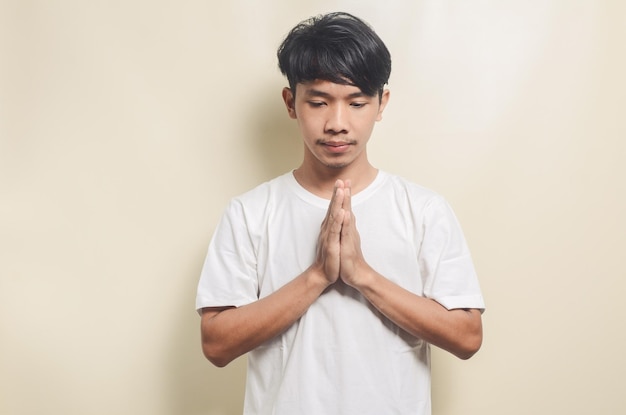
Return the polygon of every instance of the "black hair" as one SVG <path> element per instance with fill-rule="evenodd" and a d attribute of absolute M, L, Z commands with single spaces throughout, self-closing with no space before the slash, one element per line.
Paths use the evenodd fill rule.
<path fill-rule="evenodd" d="M 279 69 L 286 76 L 293 93 L 297 84 L 317 80 L 324 80 L 339 84 L 356 86 L 367 96 L 381 95 L 390 75 L 391 69 L 391 56 L 385 44 L 366 22 L 348 13 L 337 12 L 313 17 L 303 21 L 294 27 L 284 39 L 277 52 Z"/>

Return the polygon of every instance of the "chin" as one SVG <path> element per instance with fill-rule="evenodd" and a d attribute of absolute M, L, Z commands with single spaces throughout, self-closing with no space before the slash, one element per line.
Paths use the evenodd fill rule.
<path fill-rule="evenodd" d="M 324 163 L 325 167 L 332 169 L 341 169 L 346 167 L 351 163 L 345 162 L 334 162 L 330 163 Z"/>

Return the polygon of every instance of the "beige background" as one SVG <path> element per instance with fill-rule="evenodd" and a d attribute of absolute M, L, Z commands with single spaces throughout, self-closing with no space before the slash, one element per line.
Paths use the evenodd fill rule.
<path fill-rule="evenodd" d="M 282 108 L 280 90 L 284 83 L 275 65 L 275 49 L 285 33 L 299 20 L 320 12 L 345 9 L 361 16 L 375 27 L 393 54 L 392 101 L 371 142 L 371 158 L 377 166 L 437 190 L 449 199 L 459 216 L 474 256 L 488 306 L 483 349 L 467 363 L 437 351 L 434 360 L 434 414 L 626 414 L 623 374 L 626 370 L 624 312 L 626 230 L 625 143 L 626 3 L 617 0 L 347 1 L 165 1 L 1 0 L 0 15 L 0 413 L 10 415 L 58 414 L 71 415 L 211 415 L 240 413 L 246 358 L 223 369 L 212 368 L 201 356 L 194 303 L 195 285 L 209 239 L 227 199 L 296 166 L 302 153 L 295 127 Z"/>

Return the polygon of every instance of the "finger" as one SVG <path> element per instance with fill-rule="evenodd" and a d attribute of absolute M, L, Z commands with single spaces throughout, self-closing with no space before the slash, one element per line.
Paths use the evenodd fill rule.
<path fill-rule="evenodd" d="M 323 240 L 323 246 L 326 252 L 326 258 L 332 261 L 331 257 L 339 261 L 340 248 L 342 232 L 342 227 L 344 220 L 345 211 L 340 208 L 338 212 L 334 213 L 331 219 L 328 223 L 325 229 L 322 230 Z"/>
<path fill-rule="evenodd" d="M 343 181 L 341 180 L 337 180 L 334 185 L 333 194 L 330 202 L 331 206 L 336 205 L 340 207 L 342 206 L 345 193 L 345 185 Z"/>
<path fill-rule="evenodd" d="M 340 208 L 333 217 L 333 220 L 330 225 L 330 230 L 331 238 L 333 242 L 339 240 L 342 233 L 343 225 L 345 221 L 345 217 L 347 213 L 344 209 Z"/>
<path fill-rule="evenodd" d="M 351 220 L 353 216 L 351 211 L 345 210 L 344 212 L 342 224 L 341 233 L 342 241 L 346 241 L 347 242 L 351 235 L 351 228 L 350 230 Z"/>
<path fill-rule="evenodd" d="M 345 191 L 343 187 L 343 182 L 338 181 L 335 187 L 331 201 L 329 206 L 328 213 L 329 220 L 334 221 L 342 207 L 345 196 Z"/>
<path fill-rule="evenodd" d="M 351 192 L 352 194 L 351 186 L 351 182 L 350 180 L 346 180 L 344 186 L 344 193 L 343 208 L 347 211 L 351 212 Z"/>
<path fill-rule="evenodd" d="M 346 210 L 342 206 L 345 196 L 345 191 L 341 188 L 337 188 L 334 200 L 331 204 L 329 208 L 329 221 L 331 222 L 331 226 L 339 226 L 339 231 L 344 219 L 344 214 L 342 213 Z"/>
<path fill-rule="evenodd" d="M 334 186 L 333 191 L 329 205 L 323 224 L 329 221 L 333 213 L 337 211 L 337 205 L 341 207 L 343 200 L 343 194 L 338 195 L 339 189 L 343 189 L 344 185 L 341 180 L 337 180 Z M 341 204 L 340 202 L 339 198 L 341 200 Z"/>
<path fill-rule="evenodd" d="M 351 209 L 351 180 L 346 180 L 344 189 L 343 208 L 346 212 L 343 218 L 342 237 L 348 237 L 350 233 L 349 227 L 353 226 L 354 220 L 354 215 Z"/>
<path fill-rule="evenodd" d="M 356 218 L 353 212 L 348 210 L 344 210 L 344 212 L 341 230 L 341 240 L 342 246 L 350 246 L 354 243 L 359 244 L 359 238 L 358 231 L 356 227 Z"/>

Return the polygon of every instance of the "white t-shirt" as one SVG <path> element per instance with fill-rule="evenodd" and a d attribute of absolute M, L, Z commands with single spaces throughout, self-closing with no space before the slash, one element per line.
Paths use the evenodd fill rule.
<path fill-rule="evenodd" d="M 430 351 L 427 343 L 406 333 L 379 312 L 354 289 L 342 283 L 337 283 L 319 297 L 299 320 L 283 334 L 265 343 L 249 353 L 244 413 L 252 415 L 349 415 L 430 414 Z M 301 188 L 290 171 L 232 200 L 217 228 L 210 244 L 198 287 L 196 308 L 216 306 L 241 306 L 267 296 L 301 273 L 313 263 L 320 226 L 330 202 Z M 373 269 L 411 292 L 433 299 L 447 308 L 484 308 L 484 303 L 466 242 L 453 212 L 441 196 L 396 176 L 380 171 L 372 184 L 352 197 L 352 206 L 361 240 L 363 256 Z"/>

